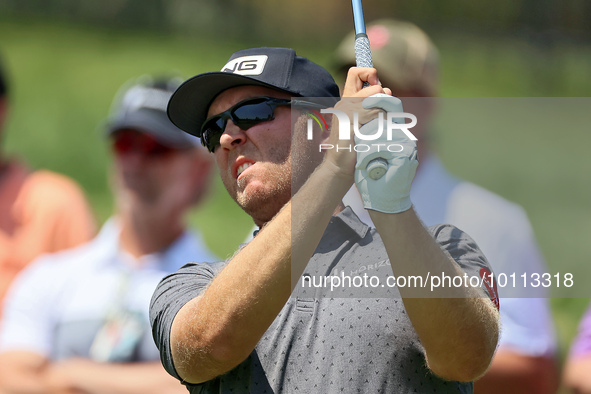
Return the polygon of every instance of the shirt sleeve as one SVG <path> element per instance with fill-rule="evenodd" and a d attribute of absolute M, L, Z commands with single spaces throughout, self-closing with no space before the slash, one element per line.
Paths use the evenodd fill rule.
<path fill-rule="evenodd" d="M 553 328 L 552 316 L 550 310 L 550 306 L 547 298 L 500 298 L 501 307 L 500 314 L 502 327 L 501 336 L 499 340 L 499 349 L 509 349 L 531 357 L 548 357 L 552 355 L 556 352 L 555 334 Z M 588 351 L 591 352 L 591 318 L 587 328 Z"/>
<path fill-rule="evenodd" d="M 438 225 L 429 227 L 429 231 L 439 244 L 441 248 L 453 258 L 467 275 L 467 280 L 472 283 L 473 278 L 477 278 L 481 287 L 494 304 L 499 310 L 499 300 L 496 282 L 493 272 L 490 265 L 481 250 L 472 238 L 466 233 L 454 226 L 445 224 L 447 225 Z"/>
<path fill-rule="evenodd" d="M 201 294 L 225 264 L 221 262 L 216 264 L 202 263 L 189 263 L 182 267 L 176 272 L 164 278 L 157 287 L 150 303 L 150 321 L 154 340 L 159 350 L 162 364 L 169 374 L 182 381 L 174 366 L 170 345 L 170 336 L 172 324 L 177 313 L 185 304 Z"/>
<path fill-rule="evenodd" d="M 507 348 L 532 357 L 549 356 L 556 352 L 556 338 L 551 310 L 548 299 L 549 295 L 548 289 L 543 286 L 531 289 L 508 285 L 501 289 L 501 322 L 503 327 L 499 341 L 499 349 Z M 498 261 L 500 266 L 495 274 L 509 278 L 511 274 L 519 277 L 524 273 L 530 277 L 535 273 L 541 276 L 547 271 L 545 262 L 536 242 L 531 227 L 524 212 L 521 217 L 515 215 L 513 223 L 515 234 L 505 242 L 505 253 L 500 255 Z"/>
<path fill-rule="evenodd" d="M 38 171 L 31 177 L 37 180 L 35 190 L 31 190 L 31 194 L 43 196 L 44 201 L 39 201 L 39 197 L 30 197 L 39 206 L 45 205 L 47 210 L 46 223 L 39 223 L 40 227 L 44 224 L 46 229 L 51 228 L 51 240 L 44 252 L 54 252 L 73 247 L 89 241 L 96 235 L 96 225 L 92 212 L 81 188 L 74 181 L 67 177 L 47 171 Z"/>
<path fill-rule="evenodd" d="M 21 268 L 43 253 L 51 253 L 70 248 L 91 240 L 96 231 L 95 223 L 89 207 L 79 186 L 67 177 L 49 171 L 41 170 L 30 175 L 24 184 L 12 209 L 14 216 L 20 224 L 11 238 L 11 253 L 10 257 L 11 265 Z"/>

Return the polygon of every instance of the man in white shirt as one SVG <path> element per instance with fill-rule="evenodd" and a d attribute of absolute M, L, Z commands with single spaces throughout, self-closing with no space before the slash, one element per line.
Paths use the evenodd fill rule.
<path fill-rule="evenodd" d="M 149 328 L 148 309 L 152 293 L 162 278 L 190 261 L 215 261 L 198 233 L 186 229 L 184 219 L 189 209 L 201 200 L 208 187 L 212 162 L 206 150 L 200 146 L 199 140 L 177 129 L 169 120 L 165 112 L 168 99 L 180 81 L 168 78 L 156 80 L 146 76 L 123 88 L 115 101 L 107 126 L 106 135 L 112 147 L 113 163 L 110 176 L 116 204 L 116 213 L 103 227 L 99 235 L 89 243 L 74 249 L 41 257 L 20 275 L 11 289 L 5 305 L 5 317 L 0 332 L 0 392 L 5 393 L 167 393 L 184 392 L 184 388 L 163 370 Z"/>
<path fill-rule="evenodd" d="M 414 208 L 426 226 L 449 222 L 471 235 L 486 256 L 497 276 L 501 273 L 541 273 L 546 271 L 545 264 L 535 240 L 532 229 L 525 212 L 520 206 L 476 185 L 453 176 L 444 167 L 429 145 L 429 130 L 424 121 L 431 113 L 432 98 L 438 94 L 438 52 L 426 34 L 412 23 L 390 20 L 380 20 L 368 25 L 367 31 L 372 51 L 374 66 L 378 71 L 382 85 L 391 89 L 394 96 L 415 98 L 410 103 L 421 103 L 415 108 L 404 107 L 407 112 L 419 111 L 422 122 L 412 129 L 417 138 L 420 164 L 410 192 Z M 501 299 L 500 310 L 502 330 L 498 348 L 489 372 L 474 385 L 476 393 L 555 393 L 558 381 L 554 355 L 556 347 L 551 313 L 547 298 L 513 298 L 503 297 L 504 289 L 499 287 Z M 348 68 L 356 64 L 352 43 L 354 39 L 352 34 L 343 40 L 336 52 L 337 65 L 343 76 Z M 356 190 L 352 188 L 342 201 L 351 207 L 363 222 L 372 224 Z"/>

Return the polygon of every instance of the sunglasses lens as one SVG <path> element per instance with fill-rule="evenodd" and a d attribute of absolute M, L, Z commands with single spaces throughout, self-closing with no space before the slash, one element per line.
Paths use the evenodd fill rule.
<path fill-rule="evenodd" d="M 259 123 L 271 120 L 274 118 L 274 108 L 270 106 L 267 102 L 260 102 L 256 103 L 248 103 L 235 109 L 233 113 L 233 119 L 237 126 L 244 130 L 245 130 Z"/>
<path fill-rule="evenodd" d="M 202 127 L 202 137 L 203 144 L 207 147 L 210 152 L 214 152 L 216 147 L 220 145 L 220 139 L 226 127 L 228 119 L 231 119 L 233 123 L 241 129 L 246 130 L 260 123 L 274 119 L 274 111 L 277 105 L 284 105 L 290 103 L 290 100 L 277 99 L 268 97 L 257 97 L 237 104 L 233 107 L 225 111 L 206 120 Z"/>
<path fill-rule="evenodd" d="M 148 139 L 143 146 L 143 153 L 148 156 L 153 157 L 161 157 L 167 155 L 174 150 L 166 146 L 162 145 L 157 141 L 153 139 Z"/>
<path fill-rule="evenodd" d="M 214 152 L 216 147 L 219 143 L 220 138 L 226 126 L 227 121 L 221 114 L 207 120 L 204 124 L 202 128 L 202 142 L 207 148 L 210 152 Z"/>
<path fill-rule="evenodd" d="M 204 132 L 216 133 L 221 133 L 224 131 L 227 121 L 221 116 L 215 116 L 206 121 L 202 128 Z"/>
<path fill-rule="evenodd" d="M 133 149 L 133 142 L 132 137 L 128 134 L 121 134 L 114 138 L 113 143 L 113 148 L 116 153 L 121 154 L 125 154 L 129 152 Z"/>
<path fill-rule="evenodd" d="M 202 134 L 201 138 L 204 146 L 208 149 L 208 151 L 212 153 L 214 152 L 216 147 L 220 144 L 220 138 L 222 134 L 222 132 L 215 131 L 211 129 L 205 129 Z"/>
<path fill-rule="evenodd" d="M 173 151 L 173 149 L 161 144 L 154 138 L 148 135 L 129 131 L 121 131 L 116 134 L 113 141 L 113 148 L 116 153 L 120 155 L 124 155 L 133 152 L 137 152 L 145 156 L 154 157 L 164 156 Z"/>

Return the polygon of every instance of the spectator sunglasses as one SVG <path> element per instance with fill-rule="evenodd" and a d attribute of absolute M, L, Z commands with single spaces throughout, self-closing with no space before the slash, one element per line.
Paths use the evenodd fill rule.
<path fill-rule="evenodd" d="M 264 97 L 257 97 L 249 98 L 240 102 L 223 112 L 210 117 L 203 123 L 201 130 L 201 142 L 212 154 L 220 144 L 220 140 L 229 119 L 238 127 L 244 131 L 260 123 L 273 120 L 276 107 L 288 105 L 301 108 L 326 108 L 326 106 L 320 104 L 302 100 L 288 99 L 284 99 L 262 96 Z"/>
<path fill-rule="evenodd" d="M 130 153 L 135 152 L 147 157 L 154 158 L 158 158 L 166 156 L 178 150 L 164 145 L 151 135 L 133 130 L 126 130 L 120 130 L 115 132 L 112 138 L 112 144 L 114 152 L 119 155 L 126 155 Z"/>

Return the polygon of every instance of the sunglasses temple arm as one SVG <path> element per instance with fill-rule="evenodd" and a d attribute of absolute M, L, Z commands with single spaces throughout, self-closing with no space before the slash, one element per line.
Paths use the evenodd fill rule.
<path fill-rule="evenodd" d="M 291 103 L 293 106 L 300 107 L 307 107 L 309 108 L 324 109 L 329 107 L 326 105 L 321 104 L 308 101 L 300 100 L 292 100 Z"/>

